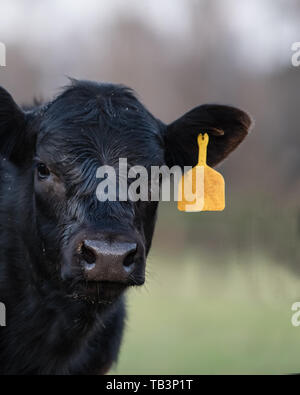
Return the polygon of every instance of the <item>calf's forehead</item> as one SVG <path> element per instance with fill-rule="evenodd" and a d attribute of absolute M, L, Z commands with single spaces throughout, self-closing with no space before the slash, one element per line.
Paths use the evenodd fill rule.
<path fill-rule="evenodd" d="M 163 152 L 162 124 L 153 117 L 136 97 L 132 91 L 126 87 L 112 84 L 101 84 L 82 81 L 77 81 L 67 88 L 52 102 L 47 104 L 39 113 L 40 119 L 37 142 L 37 154 L 46 156 L 55 161 L 61 157 L 73 159 L 87 156 L 96 158 L 105 163 L 124 157 L 136 163 L 143 164 L 143 161 L 155 164 L 162 162 Z"/>
<path fill-rule="evenodd" d="M 90 113 L 85 118 L 82 109 L 79 105 L 70 113 L 57 114 L 56 118 L 52 111 L 42 119 L 38 135 L 36 151 L 38 156 L 43 156 L 44 159 L 54 162 L 62 160 L 80 161 L 80 159 L 93 158 L 101 164 L 109 164 L 121 158 L 127 158 L 131 164 L 156 165 L 162 164 L 164 159 L 163 142 L 159 123 L 146 112 L 144 113 L 133 111 L 129 109 L 120 111 L 118 116 L 114 117 L 102 113 L 100 108 L 96 112 L 94 108 L 92 117 Z"/>
<path fill-rule="evenodd" d="M 138 129 L 125 130 L 117 129 L 102 130 L 100 126 L 78 128 L 75 126 L 66 130 L 62 129 L 45 134 L 41 138 L 37 140 L 36 151 L 37 156 L 42 159 L 54 162 L 62 160 L 79 162 L 88 158 L 93 158 L 99 161 L 99 164 L 109 164 L 116 161 L 120 158 L 127 158 L 131 164 L 158 165 L 163 164 L 164 154 L 163 146 L 160 140 L 155 133 L 148 132 Z"/>

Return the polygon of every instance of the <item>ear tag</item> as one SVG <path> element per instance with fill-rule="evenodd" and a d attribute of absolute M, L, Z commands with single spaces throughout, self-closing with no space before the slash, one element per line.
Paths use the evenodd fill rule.
<path fill-rule="evenodd" d="M 197 165 L 182 176 L 178 186 L 178 210 L 187 212 L 210 211 L 222 211 L 225 207 L 225 182 L 222 175 L 207 165 L 206 161 L 207 157 L 207 146 L 210 138 L 207 133 L 203 135 L 199 134 L 198 138 L 199 152 L 199 159 Z"/>

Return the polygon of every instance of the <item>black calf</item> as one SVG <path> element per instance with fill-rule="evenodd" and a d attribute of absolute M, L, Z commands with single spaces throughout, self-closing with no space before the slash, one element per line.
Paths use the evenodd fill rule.
<path fill-rule="evenodd" d="M 127 158 L 129 165 L 144 165 L 148 170 L 152 166 L 195 165 L 198 155 L 197 136 L 202 130 L 210 134 L 208 164 L 215 165 L 225 158 L 246 136 L 251 121 L 244 112 L 232 107 L 213 105 L 199 106 L 170 125 L 166 125 L 152 116 L 136 98 L 131 90 L 122 86 L 75 81 L 50 103 L 25 111 L 18 107 L 6 91 L 0 87 L 0 144 L 1 162 L 0 221 L 1 225 L 0 256 L 0 301 L 5 303 L 7 312 L 7 327 L 0 327 L 0 374 L 94 374 L 107 372 L 118 355 L 124 324 L 124 291 L 129 286 L 140 285 L 144 283 L 146 257 L 150 249 L 158 202 L 132 201 L 99 202 L 95 192 L 99 181 L 95 176 L 97 168 L 102 165 L 116 165 L 119 158 Z"/>

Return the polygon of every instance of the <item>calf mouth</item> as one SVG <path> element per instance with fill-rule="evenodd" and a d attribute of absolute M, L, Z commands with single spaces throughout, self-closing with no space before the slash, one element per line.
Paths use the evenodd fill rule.
<path fill-rule="evenodd" d="M 103 304 L 110 304 L 117 300 L 124 292 L 128 288 L 127 284 L 117 282 L 101 281 L 80 281 L 76 286 L 70 296 L 74 299 L 80 300 L 92 303 Z"/>

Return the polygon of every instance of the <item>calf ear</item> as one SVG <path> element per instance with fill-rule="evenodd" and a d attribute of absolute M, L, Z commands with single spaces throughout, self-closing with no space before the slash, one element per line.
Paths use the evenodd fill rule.
<path fill-rule="evenodd" d="M 197 138 L 200 133 L 208 133 L 209 137 L 209 143 L 207 151 L 207 162 L 209 166 L 214 167 L 229 155 L 242 141 L 246 136 L 251 125 L 251 120 L 248 114 L 236 108 L 222 105 L 207 105 L 197 107 L 190 111 L 174 122 L 167 126 L 165 134 L 166 154 L 165 152 L 166 163 L 170 168 L 174 165 L 185 166 L 196 166 L 198 159 L 198 147 Z"/>
<path fill-rule="evenodd" d="M 0 154 L 18 165 L 24 158 L 24 154 L 26 154 L 27 145 L 26 126 L 26 118 L 25 114 L 19 106 L 14 101 L 11 95 L 4 89 L 0 86 Z"/>

